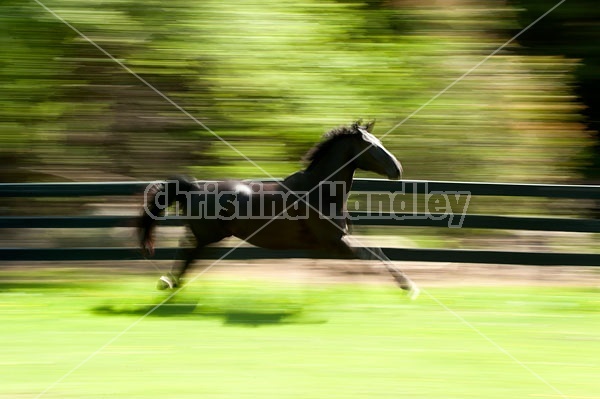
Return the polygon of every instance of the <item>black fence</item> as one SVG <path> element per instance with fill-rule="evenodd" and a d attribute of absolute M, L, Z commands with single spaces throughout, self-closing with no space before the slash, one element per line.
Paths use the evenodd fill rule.
<path fill-rule="evenodd" d="M 352 188 L 352 193 L 402 193 L 407 194 L 468 193 L 472 196 L 526 197 L 600 200 L 600 185 L 562 185 L 421 181 L 393 181 L 373 179 L 356 179 Z M 514 252 L 505 251 L 402 248 L 382 248 L 390 259 L 401 261 L 416 261 L 544 265 L 567 265 L 600 266 L 600 254 L 586 253 Z M 126 196 L 141 195 L 150 182 L 110 182 L 106 183 L 0 183 L 0 197 L 67 197 Z M 526 217 L 471 214 L 460 215 L 462 228 L 580 232 L 591 233 L 600 233 L 600 220 L 576 218 Z M 142 255 L 137 248 L 118 248 L 96 247 L 92 248 L 0 248 L 0 261 L 35 261 L 120 260 L 141 259 Z M 105 228 L 135 226 L 135 216 L 0 216 L 0 228 L 7 229 L 32 228 L 40 229 L 69 228 Z M 385 226 L 412 226 L 449 227 L 447 214 L 381 213 L 375 218 L 363 212 L 350 212 L 354 225 Z M 251 247 L 235 248 L 210 248 L 205 257 L 211 259 L 268 259 L 292 257 L 314 257 L 311 253 L 300 251 L 274 251 Z M 179 256 L 176 248 L 158 248 L 154 259 L 172 259 Z M 168 218 L 158 223 L 167 226 L 182 225 L 181 219 Z"/>

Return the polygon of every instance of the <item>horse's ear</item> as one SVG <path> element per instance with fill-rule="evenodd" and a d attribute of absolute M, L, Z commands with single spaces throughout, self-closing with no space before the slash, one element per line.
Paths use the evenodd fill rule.
<path fill-rule="evenodd" d="M 358 119 L 358 120 L 354 122 L 351 126 L 353 130 L 358 131 L 362 124 L 362 119 Z"/>
<path fill-rule="evenodd" d="M 374 119 L 366 124 L 365 129 L 370 133 L 372 133 L 373 129 L 374 126 L 376 121 Z"/>

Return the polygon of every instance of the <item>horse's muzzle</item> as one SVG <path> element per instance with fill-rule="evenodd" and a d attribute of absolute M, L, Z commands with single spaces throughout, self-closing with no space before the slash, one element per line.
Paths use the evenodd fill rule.
<path fill-rule="evenodd" d="M 393 180 L 398 180 L 401 178 L 402 174 L 402 167 L 399 161 L 395 159 L 394 160 L 394 164 L 392 167 L 388 168 L 387 175 L 388 179 Z"/>

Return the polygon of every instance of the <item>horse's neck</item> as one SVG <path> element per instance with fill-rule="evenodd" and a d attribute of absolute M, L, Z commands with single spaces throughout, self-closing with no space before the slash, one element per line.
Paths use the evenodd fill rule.
<path fill-rule="evenodd" d="M 346 200 L 351 187 L 355 168 L 348 164 L 339 170 L 339 162 L 329 165 L 325 164 L 317 165 L 312 164 L 305 170 L 299 171 L 285 178 L 283 182 L 283 188 L 296 192 L 301 192 L 308 193 L 308 197 L 303 197 L 314 207 L 322 211 L 329 210 L 330 205 L 335 204 L 335 213 L 339 216 L 344 214 Z M 322 182 L 335 183 L 333 186 L 322 185 Z"/>
<path fill-rule="evenodd" d="M 315 186 L 321 182 L 342 183 L 344 184 L 345 195 L 349 192 L 351 187 L 354 175 L 355 169 L 354 165 L 340 165 L 340 161 L 333 161 L 329 159 L 323 159 L 315 164 L 311 164 L 304 172 L 304 174 Z"/>

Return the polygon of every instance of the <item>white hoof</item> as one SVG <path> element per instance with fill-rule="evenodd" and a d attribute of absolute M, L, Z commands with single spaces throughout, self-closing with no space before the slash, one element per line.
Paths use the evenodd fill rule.
<path fill-rule="evenodd" d="M 159 279 L 158 283 L 157 284 L 157 289 L 162 290 L 168 289 L 172 289 L 175 287 L 175 283 L 173 279 L 169 276 L 162 275 Z"/>
<path fill-rule="evenodd" d="M 420 294 L 420 290 L 421 291 L 416 284 L 412 283 L 411 282 L 409 289 L 407 293 L 410 300 L 416 300 Z"/>

